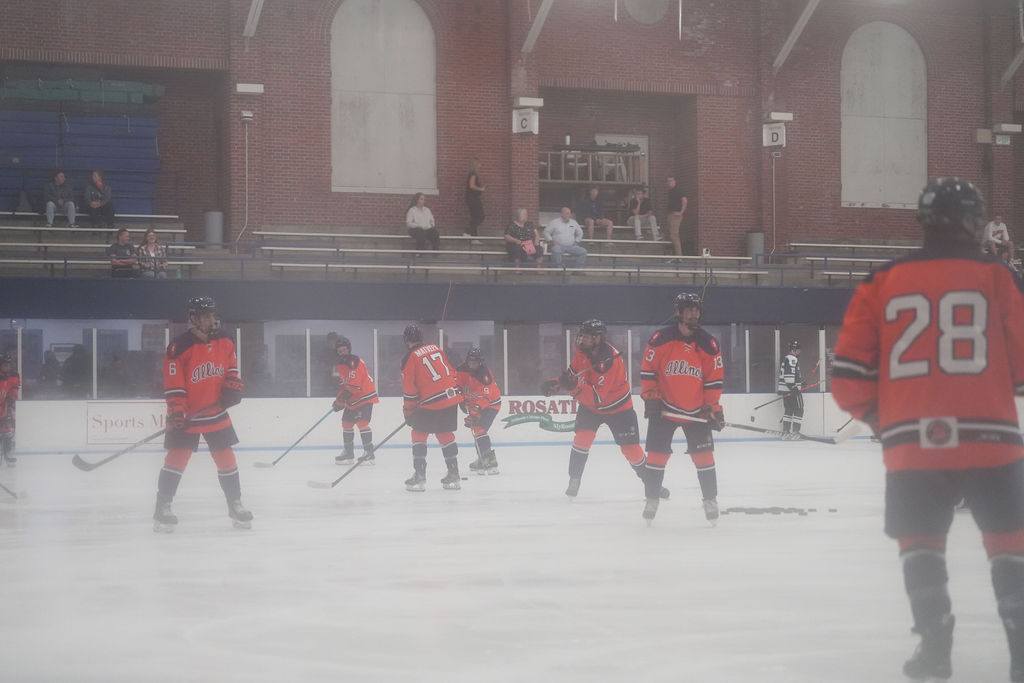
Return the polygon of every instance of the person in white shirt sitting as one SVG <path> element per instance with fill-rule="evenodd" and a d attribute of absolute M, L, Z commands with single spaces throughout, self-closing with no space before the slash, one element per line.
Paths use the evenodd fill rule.
<path fill-rule="evenodd" d="M 429 242 L 429 248 L 433 250 L 439 250 L 440 242 L 439 234 L 430 208 L 425 206 L 425 197 L 423 193 L 419 192 L 413 196 L 412 202 L 406 213 L 406 226 L 410 235 L 415 241 L 417 250 L 427 250 Z"/>
<path fill-rule="evenodd" d="M 549 243 L 550 253 L 550 264 L 555 267 L 561 267 L 563 255 L 573 256 L 577 258 L 577 266 L 584 266 L 588 251 L 580 245 L 583 235 L 582 227 L 572 218 L 572 213 L 570 207 L 562 207 L 560 217 L 551 221 L 543 231 L 543 239 Z M 580 270 L 573 273 L 580 274 Z"/>
<path fill-rule="evenodd" d="M 1013 244 L 1010 238 L 1007 226 L 1003 221 L 1001 215 L 995 215 L 993 219 L 986 225 L 984 235 L 982 242 L 982 250 L 990 253 L 994 255 L 999 255 L 1003 249 L 1008 250 L 1011 258 L 1013 254 Z"/>

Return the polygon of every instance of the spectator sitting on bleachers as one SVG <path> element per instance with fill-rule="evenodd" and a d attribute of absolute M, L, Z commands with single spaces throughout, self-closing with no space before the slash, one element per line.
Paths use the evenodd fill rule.
<path fill-rule="evenodd" d="M 114 228 L 114 205 L 112 199 L 112 191 L 109 185 L 104 180 L 104 175 L 102 170 L 97 169 L 92 172 L 91 179 L 85 190 L 86 211 L 89 215 L 92 228 L 99 228 L 101 220 L 107 228 Z"/>
<path fill-rule="evenodd" d="M 990 253 L 994 255 L 1000 255 L 1001 248 L 1005 246 L 1012 255 L 1013 249 L 1013 244 L 1006 225 L 1002 220 L 1002 216 L 998 214 L 986 225 L 982 242 L 982 251 Z"/>
<path fill-rule="evenodd" d="M 130 241 L 130 234 L 127 229 L 123 228 L 117 231 L 117 241 L 107 248 L 106 255 L 110 258 L 111 268 L 111 278 L 135 278 L 137 260 L 136 251 Z"/>
<path fill-rule="evenodd" d="M 440 237 L 430 208 L 425 205 L 425 195 L 421 192 L 417 192 L 414 196 L 406 215 L 406 225 L 410 236 L 415 240 L 416 250 L 428 250 L 428 244 L 430 249 L 439 250 L 440 244 Z M 332 347 L 332 354 L 335 352 Z"/>
<path fill-rule="evenodd" d="M 661 239 L 659 227 L 649 199 L 645 197 L 645 192 L 643 188 L 636 188 L 635 195 L 629 202 L 629 224 L 633 227 L 636 241 L 643 239 L 642 226 L 645 222 L 650 228 L 652 236 L 652 240 L 657 241 Z"/>
<path fill-rule="evenodd" d="M 167 254 L 166 247 L 159 243 L 156 233 L 152 228 L 145 231 L 143 243 L 139 245 L 136 251 L 136 257 L 141 277 L 149 279 L 165 279 L 167 275 Z"/>
<path fill-rule="evenodd" d="M 605 216 L 604 205 L 599 195 L 599 190 L 595 185 L 588 189 L 588 195 L 580 201 L 576 214 L 578 219 L 583 220 L 583 226 L 586 230 L 587 239 L 594 240 L 594 226 L 605 229 L 605 238 L 610 243 L 612 239 L 613 222 Z"/>
<path fill-rule="evenodd" d="M 562 207 L 560 217 L 550 221 L 543 232 L 543 239 L 550 244 L 550 265 L 561 268 L 563 255 L 568 255 L 576 257 L 578 266 L 582 266 L 586 263 L 587 250 L 580 245 L 583 235 L 582 228 L 572 217 L 572 213 L 570 207 Z"/>
<path fill-rule="evenodd" d="M 521 263 L 538 263 L 541 254 L 540 249 L 540 241 L 536 226 L 532 222 L 527 220 L 528 214 L 526 208 L 521 208 L 516 211 L 515 219 L 506 228 L 504 236 L 509 260 L 517 265 Z"/>
<path fill-rule="evenodd" d="M 66 215 L 69 227 L 77 227 L 76 218 L 76 208 L 72 188 L 66 181 L 65 173 L 61 170 L 57 170 L 51 177 L 51 181 L 44 186 L 43 196 L 45 205 L 46 223 L 47 227 L 53 227 L 53 223 L 57 210 Z"/>

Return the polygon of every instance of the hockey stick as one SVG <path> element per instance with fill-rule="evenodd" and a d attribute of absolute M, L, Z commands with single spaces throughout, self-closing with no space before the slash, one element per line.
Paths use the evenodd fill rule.
<path fill-rule="evenodd" d="M 832 445 L 836 445 L 840 442 L 837 437 L 821 437 L 806 435 L 801 432 L 784 432 L 777 430 L 736 423 L 726 422 L 724 426 L 738 429 L 752 431 L 780 437 L 784 434 L 796 434 L 801 439 Z"/>
<path fill-rule="evenodd" d="M 84 460 L 76 453 L 73 457 L 72 462 L 74 466 L 83 471 L 91 471 L 153 440 L 167 432 L 166 427 L 151 435 L 97 462 L 89 462 Z M 205 407 L 195 412 L 192 417 L 197 416 L 215 407 L 219 407 L 219 403 Z"/>
<path fill-rule="evenodd" d="M 377 450 L 390 440 L 394 436 L 407 425 L 407 420 L 403 420 L 403 422 L 388 435 L 372 448 L 370 452 L 357 458 L 354 464 L 348 468 L 345 472 L 332 482 L 307 481 L 309 487 L 321 489 L 330 489 L 334 487 L 350 474 L 361 464 L 370 458 L 373 457 Z"/>
<path fill-rule="evenodd" d="M 785 399 L 793 394 L 795 392 L 791 391 L 790 392 L 777 397 L 767 402 L 755 407 L 751 410 L 755 411 L 766 406 Z M 800 393 L 819 385 L 820 381 L 801 387 L 796 393 Z"/>
<path fill-rule="evenodd" d="M 335 412 L 333 406 L 329 411 L 314 424 L 304 433 L 290 446 L 279 456 L 271 462 L 257 462 L 253 465 L 260 468 L 270 468 L 274 466 L 302 441 L 318 426 Z"/>
<path fill-rule="evenodd" d="M 18 499 L 20 498 L 19 494 L 13 491 L 2 484 L 0 484 L 0 489 L 1 489 L 6 492 L 13 497 L 13 498 Z"/>

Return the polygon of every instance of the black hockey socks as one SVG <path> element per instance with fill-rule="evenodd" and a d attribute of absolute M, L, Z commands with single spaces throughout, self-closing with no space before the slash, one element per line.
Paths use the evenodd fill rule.
<path fill-rule="evenodd" d="M 372 452 L 373 442 L 373 436 L 372 429 L 366 428 L 368 429 L 360 429 L 360 438 L 365 451 Z"/>
<path fill-rule="evenodd" d="M 174 497 L 183 473 L 182 470 L 171 468 L 165 465 L 161 470 L 158 479 L 158 496 L 169 501 Z"/>
<path fill-rule="evenodd" d="M 425 472 L 426 466 L 427 444 L 424 442 L 416 442 L 412 444 L 414 472 L 423 475 Z"/>
<path fill-rule="evenodd" d="M 571 449 L 569 462 L 568 473 L 571 478 L 581 479 L 589 454 L 589 449 L 585 450 L 581 449 L 574 445 Z"/>
<path fill-rule="evenodd" d="M 228 501 L 236 501 L 241 498 L 240 483 L 239 475 L 237 467 L 224 471 L 218 471 L 218 476 L 221 487 Z"/>
<path fill-rule="evenodd" d="M 343 446 L 346 453 L 354 451 L 354 429 L 343 429 Z"/>
<path fill-rule="evenodd" d="M 916 632 L 923 633 L 937 624 L 951 611 L 951 601 L 947 590 L 948 578 L 944 552 L 938 550 L 919 548 L 911 548 L 901 552 L 905 586 L 910 603 Z"/>
<path fill-rule="evenodd" d="M 492 449 L 492 442 L 487 432 L 475 437 L 476 446 L 479 454 L 488 454 Z"/>
<path fill-rule="evenodd" d="M 645 494 L 645 498 L 650 499 L 656 499 L 661 497 L 662 484 L 664 479 L 665 472 L 664 467 L 654 467 L 646 466 L 643 473 L 638 470 L 638 474 L 644 482 Z"/>
<path fill-rule="evenodd" d="M 1005 554 L 992 557 L 991 564 L 991 578 L 997 602 L 998 612 L 1003 622 L 1007 637 L 1011 658 L 1011 681 L 1024 681 L 1024 567 L 1023 558 L 1017 554 Z"/>
<path fill-rule="evenodd" d="M 716 500 L 718 491 L 716 470 L 714 462 L 712 464 L 704 466 L 697 466 L 697 472 L 698 480 L 701 490 L 703 500 Z"/>

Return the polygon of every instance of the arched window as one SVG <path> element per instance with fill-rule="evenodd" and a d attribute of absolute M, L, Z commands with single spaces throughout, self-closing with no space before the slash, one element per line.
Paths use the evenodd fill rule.
<path fill-rule="evenodd" d="M 914 38 L 899 26 L 884 22 L 871 22 L 857 29 L 850 37 L 843 51 L 841 69 L 841 143 L 842 205 L 848 206 L 916 208 L 919 191 L 927 181 L 927 134 L 926 69 L 923 54 Z"/>
<path fill-rule="evenodd" d="M 331 132 L 332 190 L 340 192 L 437 193 L 436 108 L 436 49 L 434 32 L 428 17 L 415 0 L 345 0 L 335 14 L 331 29 Z"/>

